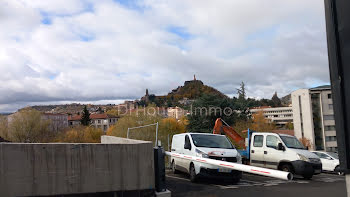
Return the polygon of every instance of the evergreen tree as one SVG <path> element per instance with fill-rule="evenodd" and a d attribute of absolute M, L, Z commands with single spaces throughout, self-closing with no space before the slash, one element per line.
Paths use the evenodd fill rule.
<path fill-rule="evenodd" d="M 240 88 L 237 88 L 238 98 L 238 99 L 243 100 L 246 98 L 246 94 L 245 85 L 243 81 L 242 81 L 240 85 Z"/>
<path fill-rule="evenodd" d="M 89 125 L 91 120 L 90 117 L 90 113 L 85 105 L 82 113 L 81 124 L 85 126 L 88 126 Z"/>
<path fill-rule="evenodd" d="M 191 107 L 191 113 L 188 117 L 188 123 L 187 128 L 189 132 L 207 132 L 211 133 L 215 124 L 216 118 L 221 118 L 230 125 L 233 124 L 237 116 L 236 112 L 234 110 L 234 106 L 231 99 L 227 98 L 223 98 L 217 95 L 209 94 L 205 94 L 195 101 Z M 223 112 L 226 107 L 226 113 Z"/>
<path fill-rule="evenodd" d="M 271 99 L 273 103 L 273 107 L 281 107 L 281 100 L 278 98 L 277 93 L 276 91 L 275 93 Z"/>

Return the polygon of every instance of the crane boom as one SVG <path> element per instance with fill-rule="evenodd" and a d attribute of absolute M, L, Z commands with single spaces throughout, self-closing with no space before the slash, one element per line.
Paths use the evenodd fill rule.
<path fill-rule="evenodd" d="M 235 130 L 220 118 L 216 118 L 218 119 L 215 121 L 214 129 L 213 130 L 213 134 L 225 134 L 231 138 L 233 140 L 241 147 L 245 148 L 245 139 L 238 134 Z M 225 125 L 222 124 L 225 123 Z"/>

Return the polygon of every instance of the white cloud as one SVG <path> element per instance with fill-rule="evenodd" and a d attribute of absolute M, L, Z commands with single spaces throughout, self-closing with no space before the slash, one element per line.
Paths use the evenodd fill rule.
<path fill-rule="evenodd" d="M 156 1 L 151 0 L 135 1 L 138 4 L 126 6 L 110 0 L 97 1 L 79 0 L 61 2 L 57 0 L 43 1 L 8 0 L 0 4 L 0 25 L 5 28 L 0 34 L 0 62 L 0 111 L 14 109 L 32 102 L 50 102 L 116 100 L 131 98 L 140 98 L 144 93 L 145 88 L 149 88 L 151 93 L 164 94 L 188 80 L 195 74 L 204 82 L 228 94 L 235 94 L 235 89 L 242 80 L 247 84 L 249 96 L 262 97 L 271 97 L 275 90 L 284 95 L 295 89 L 329 82 L 323 3 L 317 0 L 303 1 L 297 0 L 276 1 L 272 0 L 226 1 Z"/>

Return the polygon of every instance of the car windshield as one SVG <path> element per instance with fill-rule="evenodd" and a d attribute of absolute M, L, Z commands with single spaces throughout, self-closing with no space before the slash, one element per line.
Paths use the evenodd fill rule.
<path fill-rule="evenodd" d="M 339 159 L 339 157 L 337 153 L 329 152 L 326 153 L 335 159 Z"/>
<path fill-rule="evenodd" d="M 198 147 L 217 148 L 230 149 L 234 149 L 234 147 L 231 143 L 226 137 L 227 136 L 219 135 L 211 135 L 195 134 L 191 134 L 194 145 Z"/>
<path fill-rule="evenodd" d="M 280 136 L 284 143 L 288 148 L 302 149 L 306 149 L 305 148 L 296 137 L 288 136 Z"/>

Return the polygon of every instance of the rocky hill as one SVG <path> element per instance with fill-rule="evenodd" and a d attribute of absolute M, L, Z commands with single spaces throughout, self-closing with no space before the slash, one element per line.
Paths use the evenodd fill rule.
<path fill-rule="evenodd" d="M 185 81 L 184 85 L 172 90 L 171 92 L 166 95 L 162 96 L 157 96 L 153 94 L 148 94 L 148 90 L 146 90 L 146 95 L 142 97 L 139 103 L 139 105 L 143 105 L 147 104 L 154 103 L 158 106 L 179 106 L 187 105 L 191 103 L 200 97 L 205 94 L 209 94 L 216 95 L 223 98 L 227 98 L 227 96 L 214 88 L 203 84 L 204 83 L 200 80 L 196 80 L 194 77 L 194 80 L 189 81 Z"/>
<path fill-rule="evenodd" d="M 203 82 L 199 80 L 193 80 L 191 81 L 186 81 L 184 84 L 184 86 L 180 86 L 168 94 L 167 97 L 174 97 L 176 101 L 177 100 L 180 100 L 184 98 L 192 99 L 196 99 L 203 95 L 204 94 L 213 94 L 222 97 L 228 97 L 222 93 L 214 88 L 203 84 Z"/>

